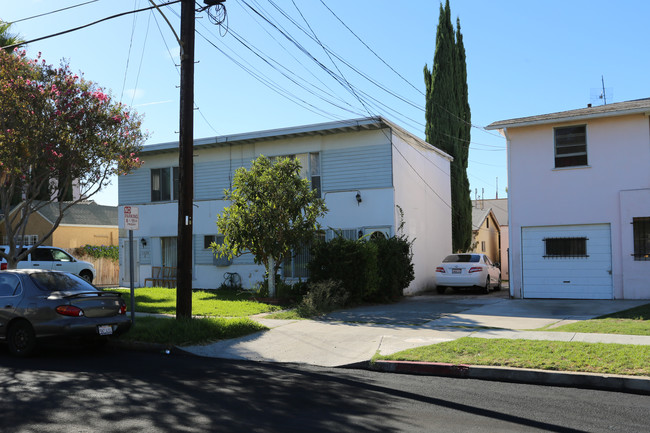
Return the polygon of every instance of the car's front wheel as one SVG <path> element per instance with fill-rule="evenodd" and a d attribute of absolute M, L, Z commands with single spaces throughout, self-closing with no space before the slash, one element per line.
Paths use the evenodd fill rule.
<path fill-rule="evenodd" d="M 84 270 L 78 275 L 89 283 L 92 283 L 92 274 L 90 271 Z"/>
<path fill-rule="evenodd" d="M 26 320 L 21 320 L 13 323 L 9 328 L 7 332 L 7 340 L 9 352 L 15 356 L 26 357 L 32 354 L 36 346 L 35 332 L 31 324 Z"/>

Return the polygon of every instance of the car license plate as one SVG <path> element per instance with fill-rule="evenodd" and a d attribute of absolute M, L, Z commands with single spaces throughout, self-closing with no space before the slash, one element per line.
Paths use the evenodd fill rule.
<path fill-rule="evenodd" d="M 110 325 L 99 325 L 98 328 L 98 333 L 103 336 L 106 335 L 112 335 L 113 331 L 112 326 Z"/>
<path fill-rule="evenodd" d="M 462 273 L 462 269 L 458 268 L 453 268 L 452 271 L 453 274 L 458 274 Z"/>

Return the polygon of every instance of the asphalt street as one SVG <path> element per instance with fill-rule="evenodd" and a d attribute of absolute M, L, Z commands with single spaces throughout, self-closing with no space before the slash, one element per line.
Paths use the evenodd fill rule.
<path fill-rule="evenodd" d="M 379 373 L 370 371 L 278 363 L 255 362 L 138 352 L 115 348 L 93 351 L 71 347 L 46 348 L 35 358 L 21 359 L 9 357 L 4 346 L 0 346 L 0 375 L 2 386 L 2 411 L 0 430 L 4 432 L 173 432 L 415 432 L 518 432 L 539 431 L 638 432 L 647 431 L 650 424 L 650 396 L 475 380 Z"/>

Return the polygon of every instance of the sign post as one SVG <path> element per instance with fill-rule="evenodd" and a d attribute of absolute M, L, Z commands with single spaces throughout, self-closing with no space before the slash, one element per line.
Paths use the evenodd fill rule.
<path fill-rule="evenodd" d="M 139 208 L 132 206 L 124 206 L 124 228 L 129 230 L 129 262 L 130 284 L 130 294 L 131 298 L 130 302 L 131 308 L 131 317 L 132 325 L 135 325 L 135 305 L 134 282 L 134 263 L 133 230 L 139 230 Z"/>

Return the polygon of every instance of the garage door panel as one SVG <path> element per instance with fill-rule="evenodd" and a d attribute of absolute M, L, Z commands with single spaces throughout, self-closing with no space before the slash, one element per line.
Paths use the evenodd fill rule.
<path fill-rule="evenodd" d="M 613 291 L 611 272 L 611 237 L 609 224 L 598 224 L 600 225 L 523 227 L 522 229 L 523 297 L 530 298 L 612 299 Z M 587 257 L 545 257 L 546 238 L 586 238 Z"/>
<path fill-rule="evenodd" d="M 589 291 L 590 295 L 589 299 L 611 299 L 611 290 L 609 287 L 597 286 L 574 286 L 563 291 L 554 291 L 552 298 L 555 299 L 585 299 L 585 291 Z M 546 299 L 550 298 L 548 286 L 544 285 L 532 285 L 526 288 L 526 298 L 537 298 Z"/>

